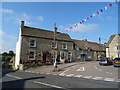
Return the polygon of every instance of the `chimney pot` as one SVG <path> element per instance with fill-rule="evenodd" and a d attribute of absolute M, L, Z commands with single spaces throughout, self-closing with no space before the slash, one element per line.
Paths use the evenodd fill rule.
<path fill-rule="evenodd" d="M 24 26 L 24 21 L 21 21 L 21 26 Z"/>

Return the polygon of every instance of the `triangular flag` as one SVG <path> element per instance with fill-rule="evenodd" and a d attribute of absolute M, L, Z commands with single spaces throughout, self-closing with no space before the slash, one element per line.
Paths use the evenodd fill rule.
<path fill-rule="evenodd" d="M 86 21 L 86 19 L 83 20 Z"/>
<path fill-rule="evenodd" d="M 82 22 L 84 23 L 83 19 Z"/>
<path fill-rule="evenodd" d="M 66 31 L 68 31 L 67 29 Z"/>
<path fill-rule="evenodd" d="M 73 26 L 76 27 L 76 25 Z"/>
<path fill-rule="evenodd" d="M 111 2 L 109 5 L 112 7 L 112 6 Z"/>
<path fill-rule="evenodd" d="M 92 14 L 90 17 L 92 18 Z"/>
<path fill-rule="evenodd" d="M 103 12 L 103 9 L 99 10 L 102 12 Z"/>
<path fill-rule="evenodd" d="M 72 29 L 72 28 L 73 27 L 69 28 Z"/>
<path fill-rule="evenodd" d="M 107 6 L 103 7 L 106 9 L 104 10 L 107 10 Z"/>
<path fill-rule="evenodd" d="M 95 12 L 98 14 L 99 14 L 99 12 Z"/>
<path fill-rule="evenodd" d="M 82 22 L 79 23 L 82 24 Z"/>
<path fill-rule="evenodd" d="M 89 17 L 86 18 L 89 19 Z"/>
<path fill-rule="evenodd" d="M 95 17 L 95 14 L 92 15 Z"/>

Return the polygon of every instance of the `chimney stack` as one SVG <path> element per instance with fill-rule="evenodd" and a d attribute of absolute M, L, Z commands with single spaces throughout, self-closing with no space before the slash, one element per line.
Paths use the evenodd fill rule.
<path fill-rule="evenodd" d="M 24 21 L 21 21 L 21 26 L 24 26 Z"/>
<path fill-rule="evenodd" d="M 56 35 L 57 31 L 56 22 L 54 25 L 54 32 Z"/>

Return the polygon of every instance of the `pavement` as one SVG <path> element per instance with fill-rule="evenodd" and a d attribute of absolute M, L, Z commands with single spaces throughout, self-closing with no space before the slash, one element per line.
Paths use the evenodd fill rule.
<path fill-rule="evenodd" d="M 67 68 L 72 67 L 73 67 L 78 64 L 82 64 L 86 62 L 73 62 L 71 63 L 66 63 L 60 64 L 58 65 L 59 71 L 57 71 L 53 72 L 54 68 L 54 66 L 52 65 L 46 66 L 42 66 L 32 69 L 34 68 L 31 68 L 27 70 L 24 71 L 27 72 L 31 72 L 36 73 L 40 73 L 53 74 L 59 74 L 66 70 Z"/>

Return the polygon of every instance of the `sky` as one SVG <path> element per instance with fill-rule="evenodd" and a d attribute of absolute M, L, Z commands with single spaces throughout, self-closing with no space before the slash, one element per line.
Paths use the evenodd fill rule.
<path fill-rule="evenodd" d="M 53 31 L 54 25 L 54 23 L 56 23 L 58 30 L 58 32 L 67 33 L 73 39 L 81 40 L 86 39 L 89 41 L 99 43 L 98 40 L 99 37 L 101 37 L 101 43 L 109 42 L 108 41 L 111 35 L 119 33 L 118 32 L 118 5 L 114 2 L 112 2 L 113 6 L 111 7 L 109 6 L 110 2 L 2 2 L 2 8 L 0 8 L 0 13 L 2 13 L 2 27 L 0 31 L 0 36 L 2 37 L 2 41 L 0 41 L 0 45 L 2 45 L 2 47 L 0 49 L 0 53 L 5 52 L 12 50 L 15 52 L 16 42 L 17 42 L 20 29 L 20 22 L 21 20 L 25 21 L 25 26 L 27 26 L 44 29 Z M 91 18 L 83 23 L 84 24 L 80 24 L 72 29 L 68 31 L 65 30 L 67 29 L 74 26 L 76 24 L 77 24 L 94 13 L 101 10 L 102 8 L 103 10 L 105 6 L 109 7 L 107 8 L 109 9 L 105 10 L 101 13 L 99 15 L 95 14 L 96 16 Z"/>

